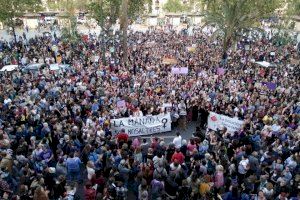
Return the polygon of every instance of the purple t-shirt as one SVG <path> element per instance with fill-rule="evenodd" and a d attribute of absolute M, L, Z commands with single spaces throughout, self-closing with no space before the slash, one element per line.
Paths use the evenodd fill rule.
<path fill-rule="evenodd" d="M 52 155 L 52 153 L 51 149 L 46 149 L 48 150 L 43 151 L 40 156 L 41 156 L 42 159 L 45 160 L 49 159 Z"/>

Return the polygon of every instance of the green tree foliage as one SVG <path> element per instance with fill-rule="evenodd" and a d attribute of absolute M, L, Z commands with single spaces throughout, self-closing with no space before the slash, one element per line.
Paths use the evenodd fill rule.
<path fill-rule="evenodd" d="M 63 14 L 66 18 L 68 23 L 67 26 L 64 27 L 62 31 L 62 38 L 66 41 L 64 42 L 77 43 L 80 38 L 80 36 L 77 30 L 77 15 L 76 17 L 77 12 L 84 9 L 86 5 L 84 2 L 85 1 L 75 0 L 60 0 L 62 1 L 58 2 L 59 10 L 63 11 Z"/>
<path fill-rule="evenodd" d="M 291 15 L 296 15 L 300 16 L 300 1 L 298 0 L 288 0 L 288 14 Z"/>
<path fill-rule="evenodd" d="M 168 12 L 175 13 L 179 13 L 184 12 L 188 10 L 189 10 L 189 9 L 188 5 L 184 5 L 180 0 L 168 0 L 166 4 L 164 5 L 163 9 Z"/>
<path fill-rule="evenodd" d="M 79 41 L 80 37 L 80 35 L 77 30 L 77 21 L 76 17 L 70 17 L 69 20 L 69 26 L 66 26 L 63 28 L 61 33 L 63 41 L 67 43 L 70 43 L 75 44 Z"/>
<path fill-rule="evenodd" d="M 125 64 L 127 60 L 127 32 L 129 21 L 133 21 L 139 16 L 145 13 L 146 9 L 146 4 L 151 5 L 152 1 L 150 0 L 95 0 L 88 4 L 88 10 L 91 17 L 95 19 L 100 27 L 105 31 L 110 27 L 115 24 L 118 19 L 120 20 L 120 28 L 122 36 L 123 61 Z M 150 7 L 152 6 L 147 6 Z"/>
<path fill-rule="evenodd" d="M 71 6 L 72 7 L 79 11 L 80 10 L 82 11 L 86 9 L 86 1 L 82 0 L 70 0 L 72 1 L 66 0 L 61 0 L 57 1 L 49 0 L 47 1 L 47 5 L 50 10 L 59 11 L 68 12 Z"/>
<path fill-rule="evenodd" d="M 134 20 L 139 16 L 144 14 L 148 11 L 151 12 L 152 0 L 129 0 L 128 3 L 128 17 L 130 20 Z M 149 10 L 146 10 L 146 5 L 150 5 L 149 8 Z"/>
<path fill-rule="evenodd" d="M 11 1 L 4 0 L 0 0 L 0 20 L 3 22 L 8 24 L 9 25 L 13 26 L 13 19 L 23 16 L 26 13 L 33 13 L 38 11 L 41 10 L 41 4 L 40 0 L 9 0 Z"/>
<path fill-rule="evenodd" d="M 111 25 L 116 23 L 116 22 L 119 17 L 121 2 L 121 0 L 97 0 L 99 1 L 94 1 L 89 4 L 88 6 L 88 10 L 90 14 L 90 16 L 96 20 L 101 28 L 104 28 L 104 26 L 107 22 L 111 27 Z"/>
<path fill-rule="evenodd" d="M 78 33 L 77 26 L 77 16 L 79 12 L 84 12 L 88 11 L 89 5 L 88 5 L 86 0 L 60 0 L 53 2 L 53 0 L 48 0 L 48 7 L 53 10 L 60 11 L 65 20 L 64 28 L 62 30 L 62 39 L 63 37 L 64 42 L 76 43 L 78 42 L 80 38 L 80 34 Z"/>
<path fill-rule="evenodd" d="M 103 32 L 101 35 L 101 39 L 104 44 L 104 33 L 108 35 L 111 34 L 108 32 L 109 28 L 113 26 L 116 22 L 119 17 L 121 6 L 121 0 L 95 0 L 88 4 L 87 8 L 91 18 L 95 19 L 101 28 Z M 103 46 L 102 49 L 102 61 L 104 64 L 106 63 L 105 58 L 105 46 Z"/>
<path fill-rule="evenodd" d="M 146 9 L 146 4 L 151 5 L 153 1 L 149 0 L 122 0 L 121 6 L 120 21 L 120 28 L 122 36 L 122 40 L 121 42 L 123 54 L 122 59 L 123 65 L 127 65 L 128 54 L 127 51 L 127 32 L 129 21 L 129 20 L 134 21 L 136 18 L 144 13 Z"/>
<path fill-rule="evenodd" d="M 122 5 L 122 0 L 95 0 L 88 4 L 87 9 L 92 18 L 93 18 L 97 21 L 99 26 L 104 26 L 107 22 L 110 26 L 116 23 L 117 19 L 120 19 L 122 14 L 123 14 Z M 129 18 L 132 22 L 133 21 L 139 16 L 143 14 L 147 11 L 146 8 L 146 4 L 151 5 L 152 1 L 150 0 L 128 0 L 128 7 L 127 5 L 128 11 L 128 20 Z"/>
<path fill-rule="evenodd" d="M 23 16 L 25 13 L 29 12 L 31 13 L 39 11 L 41 8 L 41 1 L 39 0 L 0 0 L 0 20 L 5 22 L 14 18 Z"/>
<path fill-rule="evenodd" d="M 17 22 L 18 18 L 23 16 L 26 13 L 33 13 L 38 11 L 42 9 L 40 0 L 0 0 L 0 21 L 5 22 L 3 23 L 13 28 L 13 32 L 15 40 L 16 41 L 15 27 Z"/>
<path fill-rule="evenodd" d="M 206 9 L 204 12 L 204 20 L 206 25 L 212 25 L 216 27 L 218 32 L 223 36 L 223 49 L 225 53 L 230 46 L 237 38 L 240 35 L 244 32 L 250 30 L 250 29 L 259 27 L 259 22 L 260 20 L 273 14 L 276 9 L 281 7 L 284 1 L 280 0 L 203 0 L 206 5 Z"/>

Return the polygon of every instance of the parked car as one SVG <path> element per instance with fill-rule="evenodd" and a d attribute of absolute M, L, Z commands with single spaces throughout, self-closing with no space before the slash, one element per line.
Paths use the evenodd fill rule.
<path fill-rule="evenodd" d="M 68 64 L 59 64 L 55 63 L 57 64 L 50 64 L 50 70 L 53 71 L 57 71 L 62 72 L 69 71 L 71 70 L 71 66 Z"/>
<path fill-rule="evenodd" d="M 23 72 L 27 72 L 34 71 L 32 72 L 39 71 L 41 69 L 42 69 L 47 66 L 45 65 L 47 64 L 41 63 L 35 63 L 33 64 L 29 64 L 23 68 L 22 69 Z"/>
<path fill-rule="evenodd" d="M 6 65 L 4 66 L 0 69 L 0 71 L 1 73 L 6 72 L 10 72 L 14 71 L 18 69 L 18 65 Z"/>
<path fill-rule="evenodd" d="M 55 20 L 55 18 L 50 16 L 48 16 L 44 18 L 44 23 L 47 24 L 53 24 Z"/>

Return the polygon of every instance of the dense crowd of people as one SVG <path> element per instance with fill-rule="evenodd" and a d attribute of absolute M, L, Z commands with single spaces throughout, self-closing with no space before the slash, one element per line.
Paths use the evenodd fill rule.
<path fill-rule="evenodd" d="M 103 42 L 93 35 L 86 37 L 76 43 L 67 43 L 57 36 L 46 36 L 27 39 L 25 34 L 16 41 L 0 41 L 1 66 L 12 64 L 20 64 L 20 69 L 12 72 L 4 72 L 0 74 L 0 147 L 1 151 L 0 172 L 0 188 L 2 199 L 46 199 L 84 199 L 88 200 L 101 199 L 137 199 L 142 200 L 177 199 L 272 200 L 300 199 L 299 115 L 300 111 L 299 92 L 299 57 L 294 43 L 276 46 L 273 37 L 255 37 L 247 44 L 242 40 L 237 43 L 237 49 L 233 48 L 224 53 L 221 39 L 196 29 L 191 33 L 156 29 L 146 32 L 130 32 L 128 38 L 128 61 L 125 66 L 121 61 L 123 53 L 117 40 L 114 44 L 114 50 L 105 52 L 106 66 L 102 61 Z M 168 144 L 161 138 L 155 137 L 150 140 L 142 137 L 131 137 L 123 130 L 116 135 L 111 132 L 110 119 L 156 115 L 170 112 L 173 129 L 179 130 L 172 143 Z M 223 126 L 214 131 L 206 128 L 209 111 L 243 120 L 244 124 L 239 131 L 230 132 Z M 198 126 L 190 138 L 182 138 L 179 132 L 185 130 L 191 121 L 196 121 Z M 55 72 L 51 71 L 48 66 L 53 63 L 64 63 L 72 65 L 70 70 Z M 30 63 L 45 63 L 46 65 L 38 70 L 26 71 L 21 69 Z M 188 67 L 188 74 L 175 75 L 171 73 L 172 67 Z M 275 64 L 275 67 L 260 67 L 252 61 L 266 61 Z M 126 106 L 119 108 L 116 103 L 121 100 L 126 100 Z M 270 88 L 267 83 L 273 83 Z"/>

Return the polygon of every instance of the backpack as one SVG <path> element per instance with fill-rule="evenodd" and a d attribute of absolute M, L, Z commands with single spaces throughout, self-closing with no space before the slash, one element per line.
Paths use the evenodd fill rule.
<path fill-rule="evenodd" d="M 187 187 L 181 187 L 179 191 L 179 199 L 184 200 L 189 200 L 192 198 L 190 197 L 192 190 L 191 192 L 191 188 Z"/>
<path fill-rule="evenodd" d="M 157 183 L 152 184 L 152 188 L 151 193 L 152 193 L 152 197 L 156 198 L 161 196 L 163 191 L 162 184 L 159 182 L 155 182 Z"/>
<path fill-rule="evenodd" d="M 234 187 L 238 187 L 239 183 L 238 185 L 238 181 L 237 177 L 232 177 L 231 180 L 231 185 Z"/>
<path fill-rule="evenodd" d="M 215 165 L 209 160 L 207 163 L 207 171 L 209 175 L 211 173 L 212 175 L 215 171 Z"/>
<path fill-rule="evenodd" d="M 156 168 L 154 171 L 154 173 L 155 173 L 159 175 L 163 178 L 166 178 L 167 174 L 165 169 L 164 169 L 160 171 L 159 172 Z"/>

